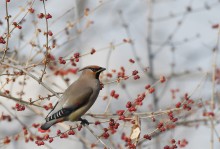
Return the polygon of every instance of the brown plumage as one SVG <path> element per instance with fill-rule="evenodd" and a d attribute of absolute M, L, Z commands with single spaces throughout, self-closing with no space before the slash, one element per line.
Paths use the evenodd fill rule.
<path fill-rule="evenodd" d="M 98 66 L 92 65 L 93 66 L 88 66 L 81 69 L 82 73 L 79 78 L 68 87 L 65 91 L 62 97 L 62 99 L 55 107 L 50 114 L 46 119 L 46 123 L 41 126 L 42 131 L 43 130 L 47 130 L 53 125 L 61 121 L 82 121 L 83 124 L 88 124 L 87 120 L 81 118 L 81 116 L 85 114 L 90 108 L 94 103 L 98 96 L 99 92 L 101 88 L 100 85 L 99 76 L 101 72 L 105 70 L 106 69 Z"/>

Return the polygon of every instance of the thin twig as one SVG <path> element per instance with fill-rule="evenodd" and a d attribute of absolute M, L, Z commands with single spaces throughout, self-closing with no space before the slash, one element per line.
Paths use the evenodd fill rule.
<path fill-rule="evenodd" d="M 44 60 L 45 58 L 44 64 L 45 62 L 44 66 L 41 77 L 40 76 L 39 82 L 43 82 L 42 81 L 44 74 L 46 74 L 46 69 L 48 62 L 49 47 L 48 45 L 49 45 L 48 35 L 49 37 L 48 32 L 48 18 L 46 17 L 47 13 L 46 11 L 45 0 L 43 0 L 44 12 L 45 17 L 46 29 L 46 46 L 45 44 L 46 48 L 46 52 L 45 56 Z"/>
<path fill-rule="evenodd" d="M 212 89 L 211 104 L 210 103 L 211 108 L 211 112 L 214 112 L 215 102 L 215 91 L 216 93 L 215 89 L 216 75 L 217 56 L 219 45 L 220 32 L 220 28 L 219 26 L 217 41 L 216 47 L 214 48 L 213 55 L 212 71 Z M 212 117 L 210 118 L 211 122 L 211 136 L 210 145 L 210 149 L 214 149 L 214 117 Z M 219 24 L 220 26 L 220 23 Z"/>
<path fill-rule="evenodd" d="M 42 106 L 32 103 L 19 99 L 21 98 L 16 98 L 12 96 L 8 95 L 3 94 L 5 93 L 0 92 L 0 96 L 10 99 L 14 100 L 13 101 L 27 105 L 32 105 L 37 107 L 44 108 Z"/>
<path fill-rule="evenodd" d="M 0 62 L 0 64 L 4 65 L 9 66 L 12 68 L 14 68 L 22 71 L 32 78 L 40 84 L 46 89 L 52 93 L 59 99 L 61 99 L 61 98 L 58 94 L 58 93 L 51 89 L 49 86 L 42 82 L 40 82 L 38 78 L 24 69 L 22 68 L 17 67 L 19 66 L 15 66 L 11 64 L 3 62 Z"/>
<path fill-rule="evenodd" d="M 10 28 L 9 19 L 10 17 L 8 11 L 8 2 L 6 1 L 5 0 L 6 4 L 6 15 L 5 19 L 7 20 L 7 31 L 6 42 L 6 46 L 4 50 L 3 56 L 2 57 L 2 61 L 4 61 L 6 53 L 7 53 L 8 49 L 10 34 Z"/>
<path fill-rule="evenodd" d="M 106 144 L 100 139 L 101 138 L 96 135 L 95 134 L 93 130 L 87 125 L 84 126 L 89 130 L 92 135 L 96 137 L 96 139 L 100 141 L 100 143 L 101 143 L 108 149 L 112 149 L 106 145 Z"/>

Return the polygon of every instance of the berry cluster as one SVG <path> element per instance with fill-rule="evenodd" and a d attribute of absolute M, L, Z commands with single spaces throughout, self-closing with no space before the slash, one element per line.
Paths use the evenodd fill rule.
<path fill-rule="evenodd" d="M 186 146 L 188 143 L 189 142 L 185 139 L 176 141 L 175 139 L 172 139 L 170 142 L 171 145 L 168 145 L 164 146 L 164 149 L 175 149 L 179 147 L 181 148 L 186 147 Z"/>
<path fill-rule="evenodd" d="M 5 44 L 6 42 L 2 36 L 0 36 L 0 44 Z"/>
<path fill-rule="evenodd" d="M 25 106 L 18 103 L 17 102 L 14 108 L 18 111 L 24 111 L 25 110 Z"/>
<path fill-rule="evenodd" d="M 102 136 L 104 139 L 108 139 L 110 135 L 109 136 L 109 131 L 111 131 L 111 134 L 114 134 L 118 128 L 119 127 L 119 123 L 117 123 L 114 119 L 110 119 L 108 128 L 103 128 L 104 132 L 103 132 Z"/>
<path fill-rule="evenodd" d="M 115 90 L 112 90 L 110 94 L 110 96 L 116 99 L 118 99 L 119 95 L 120 94 L 117 94 Z"/>

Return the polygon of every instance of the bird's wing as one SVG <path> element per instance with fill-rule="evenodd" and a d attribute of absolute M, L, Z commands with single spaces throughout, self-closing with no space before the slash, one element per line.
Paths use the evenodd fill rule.
<path fill-rule="evenodd" d="M 89 100 L 89 99 L 93 92 L 92 88 L 88 87 L 83 89 L 82 88 L 79 92 L 79 89 L 73 90 L 73 91 L 68 93 L 68 94 L 64 96 L 65 100 L 62 100 L 62 106 L 61 108 L 61 103 L 58 103 L 57 107 L 55 109 L 52 113 L 47 119 L 47 121 L 49 121 L 60 118 L 68 116 L 69 114 L 86 104 Z M 57 112 L 54 112 L 55 111 Z"/>
<path fill-rule="evenodd" d="M 62 108 L 64 104 L 68 99 L 68 98 L 71 93 L 71 92 L 75 92 L 78 88 L 78 85 L 80 88 L 79 83 L 79 81 L 78 80 L 76 81 L 66 89 L 61 98 L 62 99 L 58 101 L 54 107 L 50 112 L 48 116 L 50 116 L 57 112 L 61 109 L 62 109 Z"/>
<path fill-rule="evenodd" d="M 63 108 L 66 108 L 77 109 L 77 107 L 80 107 L 87 103 L 89 100 L 89 99 L 93 92 L 93 89 L 90 87 L 85 87 L 87 88 L 82 88 L 82 89 L 71 92 L 67 98 L 66 102 L 63 104 Z"/>

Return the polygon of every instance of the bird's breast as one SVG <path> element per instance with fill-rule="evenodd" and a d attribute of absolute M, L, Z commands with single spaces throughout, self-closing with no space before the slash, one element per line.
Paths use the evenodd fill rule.
<path fill-rule="evenodd" d="M 100 82 L 96 79 L 94 80 L 93 80 L 90 82 L 91 86 L 91 87 L 93 90 L 93 92 L 90 98 L 89 99 L 89 106 L 92 106 L 96 100 L 99 94 L 100 90 Z"/>

